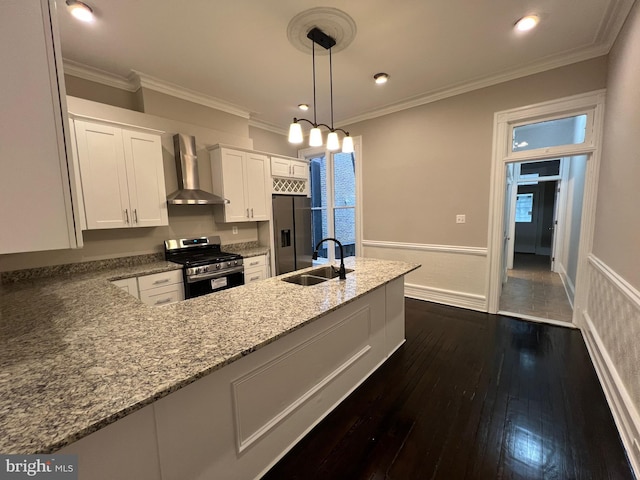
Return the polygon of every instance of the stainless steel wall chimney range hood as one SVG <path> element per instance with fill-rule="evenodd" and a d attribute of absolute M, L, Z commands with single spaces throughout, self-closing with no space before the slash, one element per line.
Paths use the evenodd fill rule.
<path fill-rule="evenodd" d="M 228 200 L 200 189 L 197 157 L 196 152 L 195 137 L 183 134 L 176 134 L 174 137 L 174 147 L 178 184 L 178 190 L 167 197 L 168 204 L 180 205 L 191 204 L 207 204 L 211 205 L 218 204 L 226 204 L 230 201 Z"/>

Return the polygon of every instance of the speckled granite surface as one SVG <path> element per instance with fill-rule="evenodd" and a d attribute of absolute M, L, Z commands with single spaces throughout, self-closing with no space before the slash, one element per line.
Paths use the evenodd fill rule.
<path fill-rule="evenodd" d="M 262 255 L 269 253 L 269 247 L 264 246 L 260 246 L 257 242 L 250 242 L 246 243 L 241 243 L 222 245 L 222 249 L 224 252 L 241 254 L 244 258 L 247 258 Z"/>
<path fill-rule="evenodd" d="M 281 281 L 278 277 L 162 307 L 149 307 L 111 284 L 109 280 L 180 267 L 166 261 L 144 266 L 12 283 L 0 285 L 0 453 L 51 453 L 198 379 L 418 267 L 408 263 L 359 258 L 347 261 L 347 267 L 355 269 L 344 282 L 334 279 L 308 288 Z"/>

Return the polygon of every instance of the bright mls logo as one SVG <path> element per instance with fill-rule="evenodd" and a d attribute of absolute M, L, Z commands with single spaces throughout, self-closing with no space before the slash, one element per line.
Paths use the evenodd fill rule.
<path fill-rule="evenodd" d="M 78 460 L 77 455 L 57 455 L 0 455 L 0 480 L 18 480 L 22 479 L 57 480 L 78 480 Z"/>

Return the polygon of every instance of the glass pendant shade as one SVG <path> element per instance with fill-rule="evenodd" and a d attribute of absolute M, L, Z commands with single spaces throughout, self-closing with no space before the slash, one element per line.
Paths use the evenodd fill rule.
<path fill-rule="evenodd" d="M 315 127 L 310 130 L 309 137 L 309 146 L 313 147 L 317 147 L 322 146 L 323 142 L 322 139 L 322 135 L 321 131 L 319 127 Z"/>
<path fill-rule="evenodd" d="M 340 147 L 338 136 L 337 132 L 330 132 L 327 137 L 327 149 L 330 151 L 337 151 Z"/>
<path fill-rule="evenodd" d="M 354 147 L 353 138 L 349 136 L 347 136 L 343 139 L 342 146 L 342 153 L 353 153 L 354 151 Z"/>
<path fill-rule="evenodd" d="M 289 143 L 299 144 L 303 142 L 303 137 L 302 128 L 299 122 L 294 122 L 290 124 L 288 139 Z"/>

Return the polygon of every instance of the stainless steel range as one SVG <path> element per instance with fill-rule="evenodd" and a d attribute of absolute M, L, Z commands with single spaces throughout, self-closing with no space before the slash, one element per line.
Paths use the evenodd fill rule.
<path fill-rule="evenodd" d="M 185 298 L 192 298 L 244 284 L 244 274 L 243 257 L 237 254 L 222 252 L 220 238 L 219 236 L 169 240 L 165 241 L 165 260 L 183 265 L 183 275 L 185 291 Z"/>

